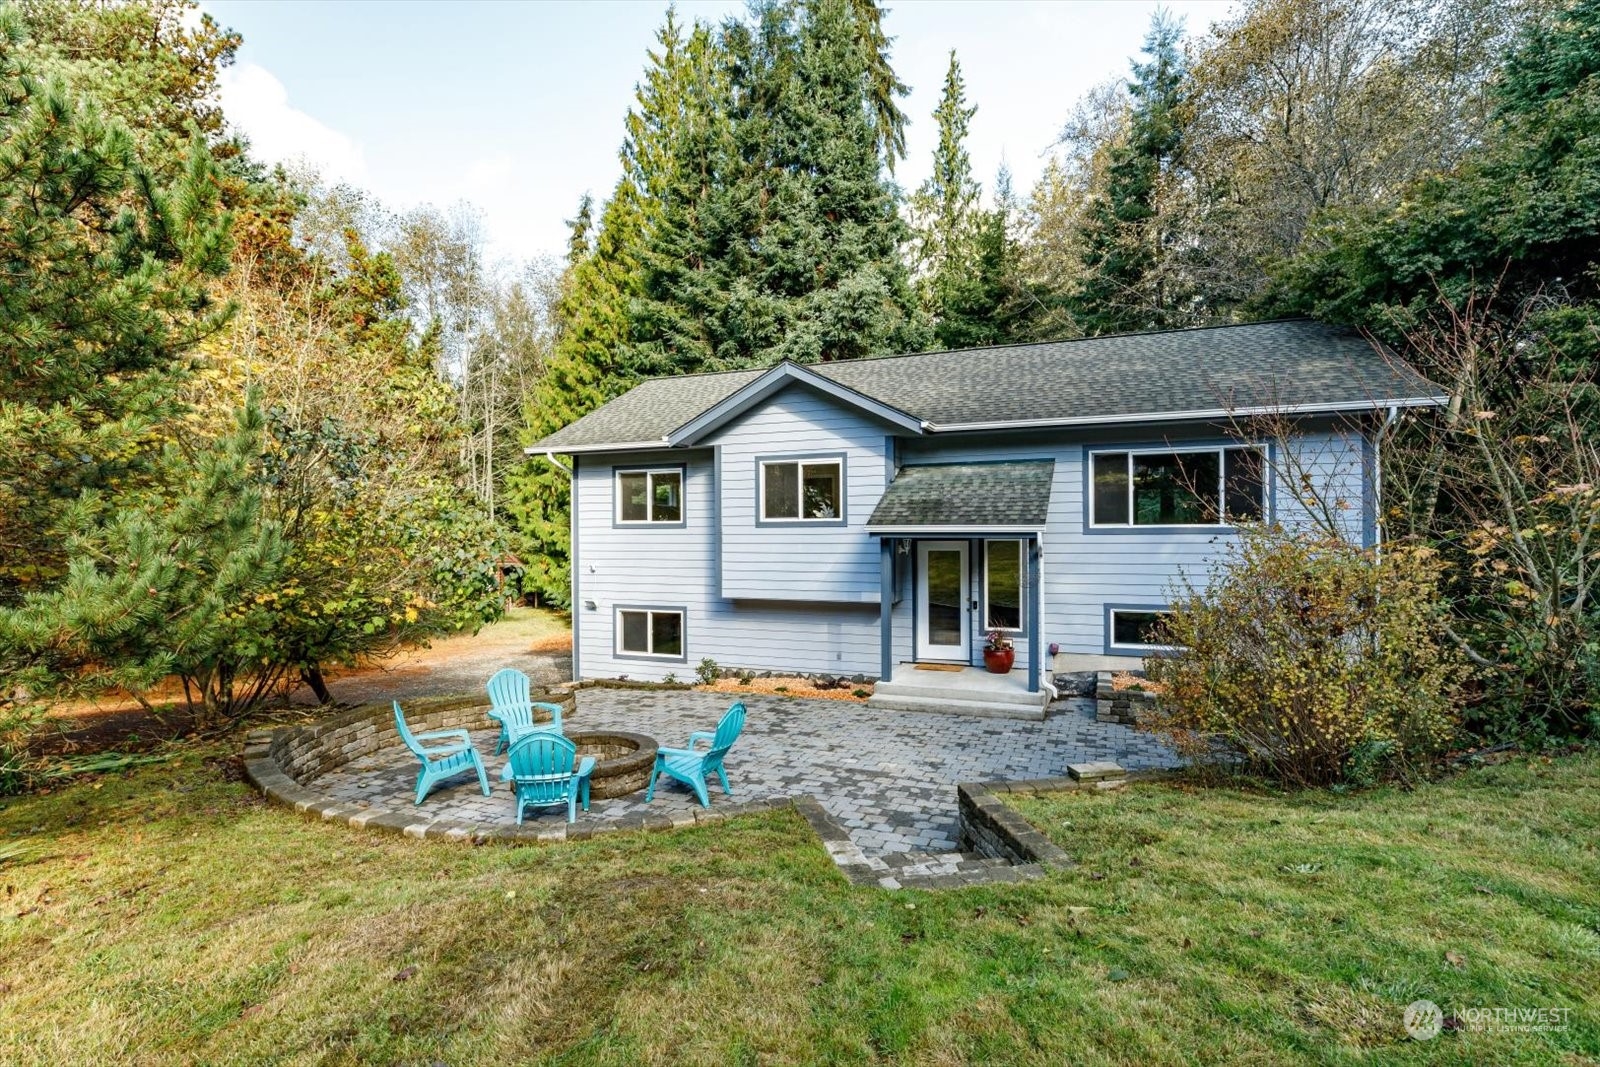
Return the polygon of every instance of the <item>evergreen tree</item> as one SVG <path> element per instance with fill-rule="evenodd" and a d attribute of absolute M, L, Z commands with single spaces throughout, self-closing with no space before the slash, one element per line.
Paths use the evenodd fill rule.
<path fill-rule="evenodd" d="M 216 203 L 214 171 L 202 145 L 194 145 L 171 186 L 157 184 L 139 157 L 127 128 L 70 94 L 60 79 L 43 80 L 24 66 L 24 29 L 13 13 L 0 8 L 0 259 L 7 267 L 0 297 L 0 604 L 24 591 L 46 587 L 66 569 L 59 520 L 89 490 L 103 503 L 146 483 L 153 474 L 166 424 L 182 409 L 178 391 L 197 343 L 223 325 L 228 311 L 211 300 L 206 283 L 227 268 L 229 220 Z"/>
<path fill-rule="evenodd" d="M 154 491 L 105 522 L 90 492 L 73 507 L 70 573 L 57 589 L 30 594 L 18 609 L 0 609 L 0 664 L 9 684 L 40 690 L 95 692 L 116 685 L 139 697 L 171 674 L 181 677 L 192 706 L 208 718 L 235 717 L 269 694 L 287 668 L 274 643 L 275 601 L 288 552 L 280 527 L 263 515 L 262 496 L 251 473 L 263 446 L 264 419 L 253 394 L 238 414 L 232 433 L 196 448 L 169 442 L 161 456 L 172 491 Z"/>
<path fill-rule="evenodd" d="M 908 233 L 898 213 L 897 192 L 884 176 L 868 90 L 868 62 L 849 0 L 817 0 L 804 4 L 773 2 L 754 9 L 751 23 L 730 23 L 721 34 L 728 69 L 728 149 L 707 157 L 726 161 L 695 209 L 695 298 L 684 312 L 692 319 L 681 332 L 702 338 L 710 368 L 765 366 L 785 357 L 809 363 L 921 348 L 929 335 L 898 252 Z M 687 248 L 657 245 L 662 254 L 685 256 Z M 666 237 L 681 238 L 688 229 L 664 229 Z"/>
<path fill-rule="evenodd" d="M 897 160 L 905 158 L 906 151 L 904 134 L 907 118 L 896 101 L 910 92 L 908 86 L 901 81 L 893 69 L 890 56 L 893 39 L 888 37 L 883 30 L 883 17 L 886 12 L 875 0 L 850 0 L 860 45 L 867 59 L 868 92 L 874 127 L 885 165 L 892 175 Z"/>
<path fill-rule="evenodd" d="M 1019 247 L 1013 231 L 1018 211 L 1008 170 L 1003 164 L 996 180 L 995 206 L 990 210 L 978 212 L 967 266 L 959 271 L 947 271 L 939 280 L 938 297 L 942 311 L 936 329 L 941 347 L 953 349 L 1008 343 L 1032 338 L 1033 323 L 1040 306 L 1025 289 L 1021 281 Z"/>
<path fill-rule="evenodd" d="M 1086 333 L 1095 334 L 1162 327 L 1171 323 L 1182 300 L 1165 275 L 1168 235 L 1163 233 L 1156 209 L 1160 183 L 1178 161 L 1184 139 L 1179 115 L 1186 67 L 1180 49 L 1183 22 L 1158 9 L 1143 45 L 1144 62 L 1134 62 L 1127 87 L 1133 101 L 1126 140 L 1113 149 L 1107 185 L 1090 205 L 1084 228 L 1084 275 L 1074 300 L 1076 316 Z"/>
<path fill-rule="evenodd" d="M 933 113 L 938 132 L 931 173 L 910 200 L 915 232 L 914 253 L 922 304 L 934 319 L 935 336 L 941 348 L 961 347 L 972 335 L 975 324 L 967 321 L 969 313 L 981 314 L 981 282 L 976 276 L 979 234 L 991 228 L 979 206 L 980 187 L 973 177 L 965 143 L 971 119 L 978 109 L 967 105 L 964 82 L 956 53 L 952 48 L 941 101 Z"/>

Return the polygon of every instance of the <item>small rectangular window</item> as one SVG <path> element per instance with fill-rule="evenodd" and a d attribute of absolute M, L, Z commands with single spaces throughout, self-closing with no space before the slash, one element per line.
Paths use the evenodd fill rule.
<path fill-rule="evenodd" d="M 837 520 L 843 516 L 843 462 L 837 459 L 802 462 L 762 461 L 761 468 L 762 519 L 770 521 L 818 521 Z"/>
<path fill-rule="evenodd" d="M 986 541 L 985 550 L 985 629 L 1018 630 L 1022 629 L 1023 581 L 1024 576 L 1023 555 L 1023 542 L 1015 540 Z"/>
<path fill-rule="evenodd" d="M 682 658 L 684 654 L 684 616 L 682 610 L 630 609 L 618 609 L 618 651 L 629 655 L 656 656 L 667 658 Z"/>
<path fill-rule="evenodd" d="M 1112 609 L 1110 613 L 1111 643 L 1112 647 L 1131 648 L 1169 648 L 1172 644 L 1165 631 L 1165 622 L 1169 614 L 1167 611 Z"/>
<path fill-rule="evenodd" d="M 659 470 L 619 471 L 617 475 L 617 519 L 618 523 L 660 524 L 675 524 L 683 521 L 683 471 L 679 467 Z"/>

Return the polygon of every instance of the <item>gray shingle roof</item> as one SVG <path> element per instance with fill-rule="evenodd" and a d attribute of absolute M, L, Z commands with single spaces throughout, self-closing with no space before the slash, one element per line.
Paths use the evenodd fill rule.
<path fill-rule="evenodd" d="M 1379 350 L 1354 331 L 1305 320 L 1280 321 L 919 354 L 812 365 L 808 369 L 930 424 L 934 432 L 967 424 L 1032 423 L 1157 419 L 1190 413 L 1213 414 L 1250 409 L 1278 410 L 1313 405 L 1330 410 L 1439 396 L 1443 391 Z M 540 450 L 656 442 L 764 373 L 750 370 L 649 380 L 537 444 Z"/>
<path fill-rule="evenodd" d="M 931 526 L 1041 529 L 1045 528 L 1055 461 L 1051 460 L 904 466 L 885 492 L 866 524 L 869 528 Z"/>

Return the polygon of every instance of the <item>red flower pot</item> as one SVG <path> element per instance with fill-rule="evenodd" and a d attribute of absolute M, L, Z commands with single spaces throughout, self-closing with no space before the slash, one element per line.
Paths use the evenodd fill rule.
<path fill-rule="evenodd" d="M 1009 673 L 1014 664 L 1015 656 L 1014 649 L 993 650 L 987 649 L 983 652 L 986 668 L 990 673 L 1001 674 Z"/>

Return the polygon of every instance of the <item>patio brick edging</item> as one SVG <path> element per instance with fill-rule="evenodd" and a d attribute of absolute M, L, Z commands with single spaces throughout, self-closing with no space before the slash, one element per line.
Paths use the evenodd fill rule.
<path fill-rule="evenodd" d="M 545 826 L 509 826 L 427 816 L 421 808 L 401 811 L 368 808 L 323 796 L 312 787 L 317 776 L 398 740 L 390 708 L 367 705 L 312 724 L 253 731 L 247 737 L 243 757 L 245 776 L 270 800 L 310 819 L 343 822 L 354 828 L 383 830 L 416 838 L 485 844 L 578 841 L 623 831 L 660 831 L 718 822 L 744 814 L 792 808 L 809 824 L 842 874 L 855 886 L 932 889 L 1035 880 L 1053 869 L 1072 868 L 1074 860 L 1001 799 L 1004 794 L 1116 788 L 1130 778 L 1159 777 L 1163 772 L 1101 773 L 1097 779 L 1066 777 L 1029 780 L 957 783 L 959 848 L 1002 864 L 953 859 L 953 869 L 941 874 L 906 873 L 895 862 L 867 859 L 847 832 L 811 795 L 758 799 L 672 813 L 633 813 L 613 820 Z M 418 701 L 407 712 L 407 722 L 425 731 L 481 724 L 485 705 L 475 696 Z M 571 710 L 571 697 L 555 700 Z"/>

